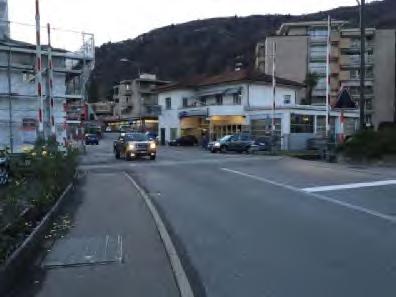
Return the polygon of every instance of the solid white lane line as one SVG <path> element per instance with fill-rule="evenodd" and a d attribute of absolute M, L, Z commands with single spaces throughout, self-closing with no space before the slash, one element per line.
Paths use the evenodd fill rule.
<path fill-rule="evenodd" d="M 349 189 L 356 189 L 368 187 L 374 187 L 392 185 L 396 185 L 396 180 L 385 180 L 381 181 L 370 182 L 358 183 L 346 184 L 340 185 L 320 186 L 316 187 L 304 188 L 301 190 L 312 193 L 317 192 L 331 191 Z"/>
<path fill-rule="evenodd" d="M 165 225 L 154 204 L 151 200 L 149 196 L 143 188 L 126 172 L 124 172 L 125 177 L 133 184 L 139 193 L 149 210 L 153 218 L 169 258 L 169 259 L 181 297 L 194 297 L 194 293 L 191 286 L 188 278 L 170 235 Z"/>
<path fill-rule="evenodd" d="M 368 215 L 385 220 L 389 222 L 396 223 L 396 217 L 388 215 L 369 209 L 338 200 L 318 194 L 304 191 L 303 190 L 290 185 L 285 184 L 277 182 L 261 177 L 230 169 L 226 168 L 221 168 L 221 170 L 241 176 L 247 177 L 255 180 L 274 185 L 280 187 L 285 188 L 292 191 L 301 193 L 305 195 L 305 197 L 315 198 L 315 199 L 328 202 L 334 204 Z"/>

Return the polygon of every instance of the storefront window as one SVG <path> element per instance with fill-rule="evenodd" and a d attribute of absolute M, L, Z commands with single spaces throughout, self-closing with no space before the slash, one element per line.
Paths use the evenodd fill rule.
<path fill-rule="evenodd" d="M 308 115 L 291 114 L 291 133 L 314 133 L 314 116 Z"/>

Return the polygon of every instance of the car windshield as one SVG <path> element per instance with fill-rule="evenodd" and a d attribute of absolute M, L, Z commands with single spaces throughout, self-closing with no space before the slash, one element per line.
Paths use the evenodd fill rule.
<path fill-rule="evenodd" d="M 147 135 L 140 133 L 134 133 L 130 134 L 127 134 L 125 137 L 126 141 L 148 141 L 149 139 Z"/>
<path fill-rule="evenodd" d="M 226 135 L 228 136 L 224 136 L 224 137 L 219 140 L 221 141 L 227 141 L 233 136 L 230 135 Z"/>

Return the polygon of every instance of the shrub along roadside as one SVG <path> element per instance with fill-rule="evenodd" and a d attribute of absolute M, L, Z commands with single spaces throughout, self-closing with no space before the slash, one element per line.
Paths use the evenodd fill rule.
<path fill-rule="evenodd" d="M 368 130 L 358 133 L 344 143 L 343 145 L 339 146 L 338 151 L 343 153 L 345 156 L 350 158 L 354 160 L 378 160 L 382 158 L 386 155 L 396 155 L 396 128 L 385 128 L 379 131 Z"/>
<path fill-rule="evenodd" d="M 55 203 L 67 186 L 72 181 L 77 165 L 77 160 L 78 152 L 74 150 L 70 149 L 65 152 L 58 151 L 56 145 L 52 143 L 45 143 L 39 142 L 27 156 L 31 163 L 28 167 L 20 168 L 13 168 L 13 181 L 6 190 L 1 201 L 0 222 L 0 264 L 17 248 L 36 226 Z"/>

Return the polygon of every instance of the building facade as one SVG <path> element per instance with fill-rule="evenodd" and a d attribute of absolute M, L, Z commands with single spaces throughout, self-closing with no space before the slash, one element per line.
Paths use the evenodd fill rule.
<path fill-rule="evenodd" d="M 313 89 L 311 101 L 313 105 L 324 105 L 326 101 L 326 76 L 328 29 L 327 21 L 288 23 L 282 25 L 275 36 L 267 37 L 266 42 L 257 44 L 257 54 L 256 67 L 268 74 L 272 73 L 272 66 L 273 46 L 276 42 L 276 69 L 277 75 L 300 82 L 304 81 L 308 73 L 316 73 L 319 78 L 317 85 Z M 366 31 L 366 76 L 365 85 L 366 111 L 367 117 L 366 122 L 377 126 L 384 121 L 394 121 L 396 96 L 395 89 L 395 30 L 377 30 L 369 27 Z M 331 29 L 330 75 L 331 97 L 331 104 L 335 103 L 341 90 L 347 88 L 355 102 L 359 102 L 360 82 L 360 28 L 347 28 L 347 23 L 343 21 L 333 21 Z"/>
<path fill-rule="evenodd" d="M 141 74 L 140 77 L 134 80 L 129 80 L 121 81 L 120 84 L 114 87 L 113 99 L 114 105 L 113 113 L 114 117 L 118 117 L 119 121 L 128 123 L 138 128 L 144 127 L 147 129 L 156 131 L 158 128 L 158 116 L 160 111 L 158 104 L 158 95 L 154 90 L 158 87 L 169 83 L 170 82 L 159 80 L 155 75 L 149 74 Z"/>
<path fill-rule="evenodd" d="M 0 40 L 0 146 L 8 146 L 15 152 L 23 151 L 24 147 L 34 145 L 39 135 L 39 116 L 43 118 L 44 137 L 48 137 L 52 134 L 51 129 L 53 116 L 56 140 L 60 143 L 66 144 L 68 140 L 82 136 L 81 122 L 83 118 L 86 95 L 85 90 L 85 83 L 94 64 L 94 52 L 93 37 L 77 52 L 70 52 L 58 49 L 52 49 L 52 55 L 53 77 L 52 82 L 53 108 L 50 107 L 50 98 L 49 93 L 50 81 L 48 73 L 48 46 L 42 46 L 42 66 L 44 70 L 42 74 L 44 104 L 42 113 L 39 112 L 39 100 L 37 92 L 35 63 L 36 59 L 36 46 L 31 44 L 7 38 Z"/>
<path fill-rule="evenodd" d="M 163 144 L 178 137 L 185 135 L 195 135 L 200 141 L 205 135 L 212 139 L 218 139 L 226 135 L 244 132 L 249 132 L 255 137 L 268 137 L 272 132 L 272 120 L 274 117 L 275 133 L 280 137 L 279 147 L 285 150 L 296 150 L 305 148 L 307 140 L 325 131 L 326 109 L 322 106 L 302 106 L 300 96 L 303 84 L 278 77 L 275 95 L 275 112 L 273 112 L 273 98 L 272 77 L 267 75 L 245 70 L 241 70 L 212 77 L 178 83 L 158 88 L 159 104 L 162 110 L 159 119 L 159 136 Z M 331 120 L 334 134 L 339 133 L 340 129 L 340 112 L 334 110 L 331 114 Z M 349 133 L 352 134 L 355 130 L 357 112 L 351 112 L 345 115 L 348 120 Z"/>
<path fill-rule="evenodd" d="M 9 38 L 10 34 L 10 29 L 8 15 L 8 1 L 6 0 L 0 0 L 0 40 Z"/>

